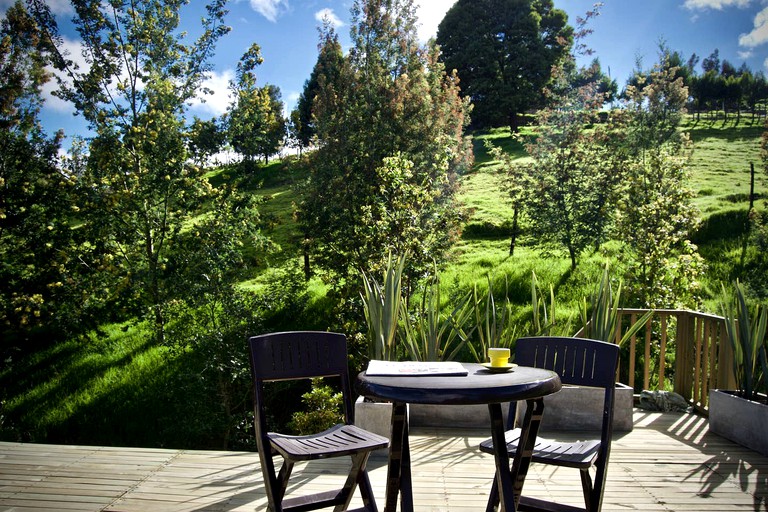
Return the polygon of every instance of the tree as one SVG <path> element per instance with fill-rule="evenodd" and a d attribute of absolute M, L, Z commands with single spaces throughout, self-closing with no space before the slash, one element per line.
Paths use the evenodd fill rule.
<path fill-rule="evenodd" d="M 768 82 L 763 72 L 761 71 L 755 74 L 749 74 L 745 84 L 745 101 L 752 113 L 752 122 L 759 114 L 758 104 L 767 100 L 768 100 Z"/>
<path fill-rule="evenodd" d="M 616 152 L 615 135 L 608 124 L 591 127 L 598 117 L 598 111 L 605 102 L 606 94 L 600 92 L 600 63 L 594 60 L 590 68 L 575 70 L 576 55 L 570 55 L 565 62 L 553 70 L 553 80 L 548 92 L 551 97 L 550 105 L 537 113 L 536 137 L 525 146 L 533 161 L 525 174 L 529 183 L 526 203 L 532 234 L 539 242 L 559 244 L 567 249 L 572 269 L 576 269 L 578 256 L 589 247 L 598 247 L 605 237 L 611 217 L 614 189 L 620 178 L 620 152 Z M 579 19 L 576 42 L 590 33 L 585 24 L 598 12 L 593 9 L 585 19 Z M 576 47 L 580 52 L 583 46 L 580 42 Z"/>
<path fill-rule="evenodd" d="M 702 64 L 702 70 L 706 73 L 711 72 L 709 71 L 719 72 L 720 66 L 719 49 L 715 49 L 707 58 L 703 59 Z"/>
<path fill-rule="evenodd" d="M 328 83 L 333 83 L 338 79 L 344 58 L 341 46 L 336 33 L 328 22 L 324 22 L 323 26 L 320 30 L 320 43 L 318 47 L 319 52 L 317 61 L 308 80 L 304 83 L 304 87 L 294 110 L 291 114 L 294 134 L 300 149 L 310 147 L 316 132 L 313 117 L 313 106 L 318 90 L 321 86 L 321 82 Z"/>
<path fill-rule="evenodd" d="M 230 30 L 223 24 L 224 0 L 216 0 L 208 5 L 200 36 L 192 43 L 186 42 L 186 33 L 178 31 L 183 0 L 132 3 L 73 0 L 74 24 L 82 40 L 87 69 L 80 69 L 68 59 L 58 39 L 55 22 L 42 0 L 30 0 L 34 11 L 43 26 L 50 27 L 49 39 L 58 44 L 57 67 L 67 78 L 60 78 L 58 95 L 72 102 L 96 134 L 91 144 L 86 172 L 80 178 L 83 184 L 82 207 L 89 241 L 106 255 L 103 262 L 91 262 L 112 278 L 107 289 L 111 300 L 119 300 L 129 312 L 151 313 L 158 340 L 163 341 L 166 321 L 164 305 L 169 298 L 170 281 L 174 276 L 167 262 L 182 229 L 213 192 L 201 170 L 188 165 L 184 138 L 185 128 L 184 116 L 187 102 L 198 94 L 217 40 Z"/>
<path fill-rule="evenodd" d="M 618 89 L 618 85 L 617 81 L 604 73 L 598 58 L 594 58 L 589 66 L 584 67 L 576 71 L 573 75 L 573 82 L 572 87 L 577 89 L 592 84 L 596 84 L 596 93 L 601 95 L 606 103 L 611 103 L 617 99 Z"/>
<path fill-rule="evenodd" d="M 340 69 L 340 78 L 336 81 L 321 79 L 314 107 L 318 148 L 312 159 L 309 180 L 304 191 L 299 217 L 318 264 L 331 273 L 337 286 L 352 287 L 359 277 L 359 270 L 375 271 L 389 253 L 410 255 L 410 275 L 427 268 L 433 259 L 439 260 L 457 233 L 458 215 L 454 197 L 457 172 L 465 165 L 470 146 L 463 135 L 468 105 L 459 98 L 456 76 L 446 74 L 433 45 L 426 49 L 419 46 L 415 28 L 415 8 L 411 0 L 358 0 L 353 4 L 351 36 L 354 45 Z"/>
<path fill-rule="evenodd" d="M 647 83 L 641 78 L 638 86 L 627 86 L 622 132 L 626 135 L 625 146 L 628 156 L 622 200 L 617 217 L 618 237 L 626 243 L 626 287 L 639 307 L 697 307 L 700 300 L 700 281 L 703 270 L 703 262 L 689 236 L 699 222 L 699 214 L 691 202 L 694 193 L 687 186 L 688 174 L 686 168 L 691 152 L 690 138 L 679 129 L 689 94 L 681 77 L 675 78 L 677 70 L 669 65 L 663 60 L 653 68 Z"/>
<path fill-rule="evenodd" d="M 448 70 L 457 70 L 464 97 L 470 98 L 474 106 L 473 123 L 478 126 L 494 126 L 509 125 L 513 133 L 518 129 L 519 115 L 542 104 L 541 90 L 550 79 L 551 68 L 568 54 L 572 41 L 572 28 L 568 26 L 566 12 L 555 8 L 552 0 L 458 0 L 448 11 L 438 27 L 437 42 L 443 53 L 442 59 Z"/>
<path fill-rule="evenodd" d="M 254 68 L 263 62 L 258 44 L 253 44 L 242 57 L 237 67 L 236 80 L 229 84 L 237 99 L 230 107 L 227 120 L 229 136 L 234 149 L 243 156 L 247 163 L 259 156 L 263 156 L 266 163 L 270 155 L 279 151 L 285 136 L 286 122 L 282 114 L 283 108 L 279 88 L 268 84 L 263 87 L 258 87 Z"/>
<path fill-rule="evenodd" d="M 72 249 L 76 244 L 74 230 L 70 228 L 77 208 L 74 198 L 74 181 L 58 165 L 57 153 L 62 134 L 47 137 L 39 124 L 39 114 L 43 101 L 41 95 L 42 87 L 52 78 L 48 69 L 51 48 L 46 40 L 44 30 L 30 15 L 21 2 L 17 1 L 4 14 L 0 27 L 0 133 L 0 252 L 3 256 L 0 265 L 0 337 L 7 341 L 26 338 L 35 330 L 43 328 L 45 332 L 67 332 L 88 322 L 78 316 L 84 302 L 79 292 L 82 281 L 77 275 L 78 265 L 72 261 Z"/>
<path fill-rule="evenodd" d="M 221 150 L 226 140 L 226 136 L 216 119 L 206 120 L 201 120 L 195 116 L 187 137 L 187 150 L 197 165 L 201 166 L 205 166 L 207 159 Z"/>

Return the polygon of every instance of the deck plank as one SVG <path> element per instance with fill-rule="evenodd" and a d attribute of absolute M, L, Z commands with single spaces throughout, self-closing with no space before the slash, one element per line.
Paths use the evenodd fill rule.
<path fill-rule="evenodd" d="M 266 510 L 266 499 L 256 453 L 0 443 L 0 511 L 49 512 L 56 510 L 120 512 L 191 512 L 196 511 L 247 512 Z M 605 512 L 632 511 L 739 511 L 768 512 L 768 458 L 709 433 L 706 419 L 694 415 L 635 412 L 635 430 L 615 435 L 603 508 Z M 412 448 L 415 509 L 421 511 L 474 511 L 483 509 L 493 474 L 493 459 L 476 448 L 486 436 L 485 431 L 420 428 L 412 430 Z M 582 499 L 578 471 L 533 465 L 526 481 L 524 494 L 580 505 Z M 336 459 L 297 465 L 289 492 L 303 493 L 328 490 L 342 482 L 349 466 L 348 460 Z M 385 490 L 386 458 L 376 454 L 368 464 L 375 495 L 381 503 Z"/>

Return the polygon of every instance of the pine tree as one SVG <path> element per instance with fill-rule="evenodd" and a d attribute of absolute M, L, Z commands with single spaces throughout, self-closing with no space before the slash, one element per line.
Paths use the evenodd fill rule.
<path fill-rule="evenodd" d="M 410 254 L 411 273 L 425 269 L 433 258 L 439 261 L 457 233 L 458 215 L 454 198 L 457 173 L 466 165 L 469 146 L 463 135 L 468 105 L 459 98 L 456 76 L 446 74 L 435 47 L 423 48 L 418 43 L 415 27 L 415 9 L 412 0 L 357 0 L 353 6 L 351 35 L 353 47 L 340 68 L 338 81 L 320 80 L 314 112 L 319 147 L 312 160 L 311 174 L 300 210 L 300 219 L 318 264 L 337 278 L 356 277 L 360 268 L 370 270 L 383 263 L 388 252 Z"/>

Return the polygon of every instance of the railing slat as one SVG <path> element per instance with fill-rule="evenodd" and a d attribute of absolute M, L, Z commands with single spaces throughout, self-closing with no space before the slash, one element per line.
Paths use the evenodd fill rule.
<path fill-rule="evenodd" d="M 668 315 L 665 314 L 660 315 L 661 325 L 661 341 L 659 355 L 659 361 L 658 386 L 661 390 L 665 389 L 665 360 L 666 354 L 667 334 L 667 325 Z"/>
<path fill-rule="evenodd" d="M 636 336 L 637 335 L 633 334 L 630 340 L 630 358 L 629 362 L 628 385 L 634 389 L 635 372 L 636 362 Z M 635 325 L 633 324 L 637 321 L 637 317 L 636 313 L 632 313 L 630 317 L 630 325 Z"/>
<path fill-rule="evenodd" d="M 694 370 L 693 404 L 699 404 L 699 397 L 700 387 L 699 385 L 701 373 L 701 351 L 702 337 L 705 327 L 703 324 L 705 319 L 697 318 L 696 319 L 695 351 Z"/>
<path fill-rule="evenodd" d="M 650 389 L 650 370 L 651 366 L 650 362 L 651 358 L 651 346 L 652 324 L 652 318 L 649 318 L 646 324 L 645 331 L 645 342 L 644 353 L 645 357 L 644 378 L 644 389 Z"/>

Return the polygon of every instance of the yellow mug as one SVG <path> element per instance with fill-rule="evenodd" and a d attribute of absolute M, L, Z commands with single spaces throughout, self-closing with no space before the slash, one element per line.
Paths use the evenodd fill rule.
<path fill-rule="evenodd" d="M 504 367 L 508 365 L 510 356 L 510 348 L 488 348 L 488 355 L 490 359 L 490 363 L 492 367 Z"/>

